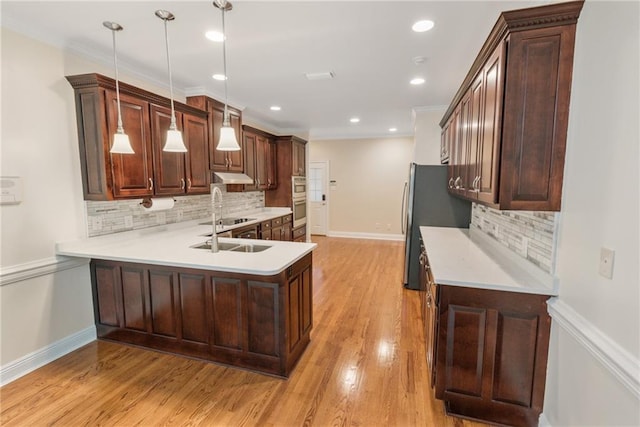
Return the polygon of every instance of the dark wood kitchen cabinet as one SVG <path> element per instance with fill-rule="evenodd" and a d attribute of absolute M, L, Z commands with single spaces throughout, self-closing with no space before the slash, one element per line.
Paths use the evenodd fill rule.
<path fill-rule="evenodd" d="M 437 304 L 438 332 L 436 350 L 436 374 L 435 389 L 436 397 L 444 401 L 448 413 L 460 416 L 503 425 L 522 426 L 537 426 L 539 416 L 543 408 L 547 360 L 551 320 L 545 305 L 550 296 L 451 286 L 438 285 L 439 299 Z"/>
<path fill-rule="evenodd" d="M 576 24 L 584 1 L 577 1 L 505 12 L 501 14 L 441 122 L 441 127 L 450 131 L 442 133 L 442 144 L 448 144 L 451 155 L 449 165 L 450 170 L 449 191 L 453 194 L 500 209 L 560 211 Z"/>
<path fill-rule="evenodd" d="M 120 82 L 121 105 L 124 130 L 130 139 L 135 154 L 113 154 L 109 152 L 117 124 L 117 111 L 115 81 L 99 74 L 87 74 L 66 77 L 74 89 L 84 196 L 85 200 L 109 200 L 164 195 L 205 194 L 209 192 L 209 181 L 208 166 L 203 159 L 208 157 L 208 147 L 203 143 L 209 139 L 208 130 L 206 126 L 207 112 L 181 103 L 175 102 L 177 125 L 183 132 L 183 139 L 189 151 L 185 154 L 166 153 L 162 152 L 169 124 L 170 110 L 170 100 L 130 85 Z"/>
<path fill-rule="evenodd" d="M 273 147 L 277 152 L 276 166 L 277 180 L 277 187 L 265 192 L 265 205 L 272 207 L 293 207 L 292 192 L 292 176 L 304 176 L 306 167 L 305 146 L 307 141 L 292 135 L 286 136 L 279 136 L 275 138 L 275 147 Z"/>
<path fill-rule="evenodd" d="M 310 253 L 280 273 L 272 276 L 264 276 L 100 260 L 92 260 L 91 269 L 95 319 L 99 339 L 111 340 L 287 377 L 310 341 L 310 332 L 312 328 L 312 258 Z"/>
<path fill-rule="evenodd" d="M 243 128 L 243 147 L 245 158 L 245 173 L 254 180 L 253 184 L 244 186 L 245 191 L 250 191 L 257 190 L 261 191 L 268 190 L 275 188 L 276 182 L 270 179 L 277 174 L 274 170 L 276 163 L 272 157 L 275 153 L 272 147 L 274 136 L 255 128 L 244 125 Z"/>
<path fill-rule="evenodd" d="M 244 161 L 242 137 L 242 112 L 236 108 L 228 106 L 229 117 L 231 126 L 234 130 L 241 150 L 237 151 L 220 151 L 216 149 L 220 136 L 220 130 L 222 126 L 224 118 L 224 103 L 209 97 L 201 95 L 202 96 L 192 96 L 186 98 L 187 104 L 209 112 L 208 125 L 208 132 L 210 137 L 208 146 L 209 152 L 209 166 L 211 170 L 219 172 L 244 172 L 245 168 Z"/>

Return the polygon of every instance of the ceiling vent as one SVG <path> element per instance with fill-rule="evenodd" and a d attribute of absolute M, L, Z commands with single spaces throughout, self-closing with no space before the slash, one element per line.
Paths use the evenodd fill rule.
<path fill-rule="evenodd" d="M 320 72 L 316 73 L 305 73 L 305 77 L 309 80 L 329 80 L 334 78 L 334 73 L 332 72 Z"/>

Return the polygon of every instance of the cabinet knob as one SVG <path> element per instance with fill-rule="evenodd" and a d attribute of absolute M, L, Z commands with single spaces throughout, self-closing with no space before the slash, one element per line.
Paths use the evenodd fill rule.
<path fill-rule="evenodd" d="M 228 158 L 228 165 L 229 167 L 233 166 L 233 163 L 232 158 Z"/>
<path fill-rule="evenodd" d="M 184 190 L 185 188 L 185 181 L 182 177 L 181 182 L 181 190 Z"/>
<path fill-rule="evenodd" d="M 187 189 L 191 189 L 192 184 L 190 179 L 188 177 L 187 182 Z"/>
<path fill-rule="evenodd" d="M 149 190 L 153 190 L 154 186 L 154 184 L 152 178 L 148 178 L 149 184 Z"/>
<path fill-rule="evenodd" d="M 453 177 L 451 177 L 448 182 L 448 187 L 449 189 L 453 189 L 454 187 L 454 181 Z"/>

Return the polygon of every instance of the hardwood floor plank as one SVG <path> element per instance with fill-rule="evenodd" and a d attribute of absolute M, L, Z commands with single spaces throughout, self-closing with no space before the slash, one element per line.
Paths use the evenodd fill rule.
<path fill-rule="evenodd" d="M 314 237 L 319 246 L 314 253 L 313 281 L 314 289 L 314 325 L 309 346 L 288 380 L 200 361 L 104 341 L 94 342 L 0 388 L 0 422 L 2 426 L 86 425 L 117 426 L 321 426 L 420 426 L 477 427 L 481 424 L 446 416 L 441 402 L 435 400 L 427 379 L 423 332 L 420 319 L 418 292 L 403 289 L 401 285 L 403 246 L 400 242 Z"/>

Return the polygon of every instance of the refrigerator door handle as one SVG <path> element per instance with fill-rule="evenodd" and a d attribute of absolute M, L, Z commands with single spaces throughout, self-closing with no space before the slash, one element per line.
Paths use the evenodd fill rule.
<path fill-rule="evenodd" d="M 406 232 L 406 224 L 407 220 L 406 216 L 407 200 L 406 198 L 407 194 L 408 181 L 404 183 L 402 200 L 401 215 L 401 225 L 402 233 L 405 234 Z"/>

